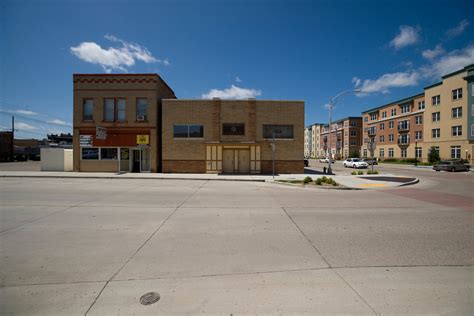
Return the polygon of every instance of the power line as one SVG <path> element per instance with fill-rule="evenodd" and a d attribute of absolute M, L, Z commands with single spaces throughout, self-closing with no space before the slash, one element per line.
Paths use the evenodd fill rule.
<path fill-rule="evenodd" d="M 54 125 L 69 128 L 73 128 L 69 125 L 61 124 L 52 122 L 29 117 L 27 116 L 9 112 L 4 110 L 0 110 L 0 114 L 2 114 L 8 116 L 12 116 L 19 117 L 23 119 L 28 120 L 39 123 L 46 124 Z"/>

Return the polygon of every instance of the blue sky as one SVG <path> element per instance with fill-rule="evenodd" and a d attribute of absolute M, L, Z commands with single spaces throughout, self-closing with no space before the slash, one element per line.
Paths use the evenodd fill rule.
<path fill-rule="evenodd" d="M 159 73 L 174 90 L 178 98 L 199 98 L 216 96 L 234 98 L 254 96 L 258 99 L 296 99 L 306 101 L 306 124 L 327 121 L 327 111 L 324 106 L 330 97 L 343 90 L 359 87 L 364 91 L 361 95 L 348 95 L 338 102 L 333 117 L 358 116 L 364 110 L 421 92 L 423 87 L 439 80 L 440 76 L 474 62 L 474 25 L 471 1 L 293 1 L 189 1 L 15 1 L 3 0 L 0 10 L 0 66 L 0 129 L 9 128 L 12 113 L 16 118 L 19 138 L 43 137 L 48 132 L 71 132 L 72 112 L 72 73 Z"/>

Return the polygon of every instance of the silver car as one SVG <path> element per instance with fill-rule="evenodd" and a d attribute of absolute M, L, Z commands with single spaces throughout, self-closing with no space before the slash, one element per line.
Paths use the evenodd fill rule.
<path fill-rule="evenodd" d="M 460 160 L 445 160 L 447 161 L 442 161 L 439 163 L 433 166 L 433 170 L 438 171 L 436 172 L 443 171 L 449 171 L 453 172 L 458 171 L 468 171 L 470 170 L 470 166 L 466 164 L 462 163 L 464 162 Z"/>

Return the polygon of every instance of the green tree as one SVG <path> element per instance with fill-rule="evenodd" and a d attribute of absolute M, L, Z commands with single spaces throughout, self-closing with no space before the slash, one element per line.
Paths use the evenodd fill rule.
<path fill-rule="evenodd" d="M 349 158 L 360 158 L 360 152 L 357 150 L 351 150 L 349 154 Z"/>
<path fill-rule="evenodd" d="M 440 161 L 439 151 L 437 150 L 435 146 L 432 146 L 428 154 L 428 161 L 431 163 L 435 163 L 439 161 Z"/>

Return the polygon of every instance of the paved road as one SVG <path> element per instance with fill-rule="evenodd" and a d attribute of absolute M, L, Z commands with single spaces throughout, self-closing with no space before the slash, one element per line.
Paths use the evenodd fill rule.
<path fill-rule="evenodd" d="M 403 188 L 384 191 L 348 191 L 305 189 L 274 184 L 207 181 L 4 178 L 0 180 L 1 231 L 0 236 L 0 304 L 3 314 L 131 315 L 182 314 L 279 314 L 283 313 L 310 314 L 473 314 L 473 213 L 464 207 L 407 196 Z M 139 303 L 140 296 L 151 291 L 159 292 L 161 301 L 145 307 Z M 433 180 L 428 189 L 437 189 L 443 185 Z M 424 186 L 412 186 L 413 190 L 427 190 Z"/>

